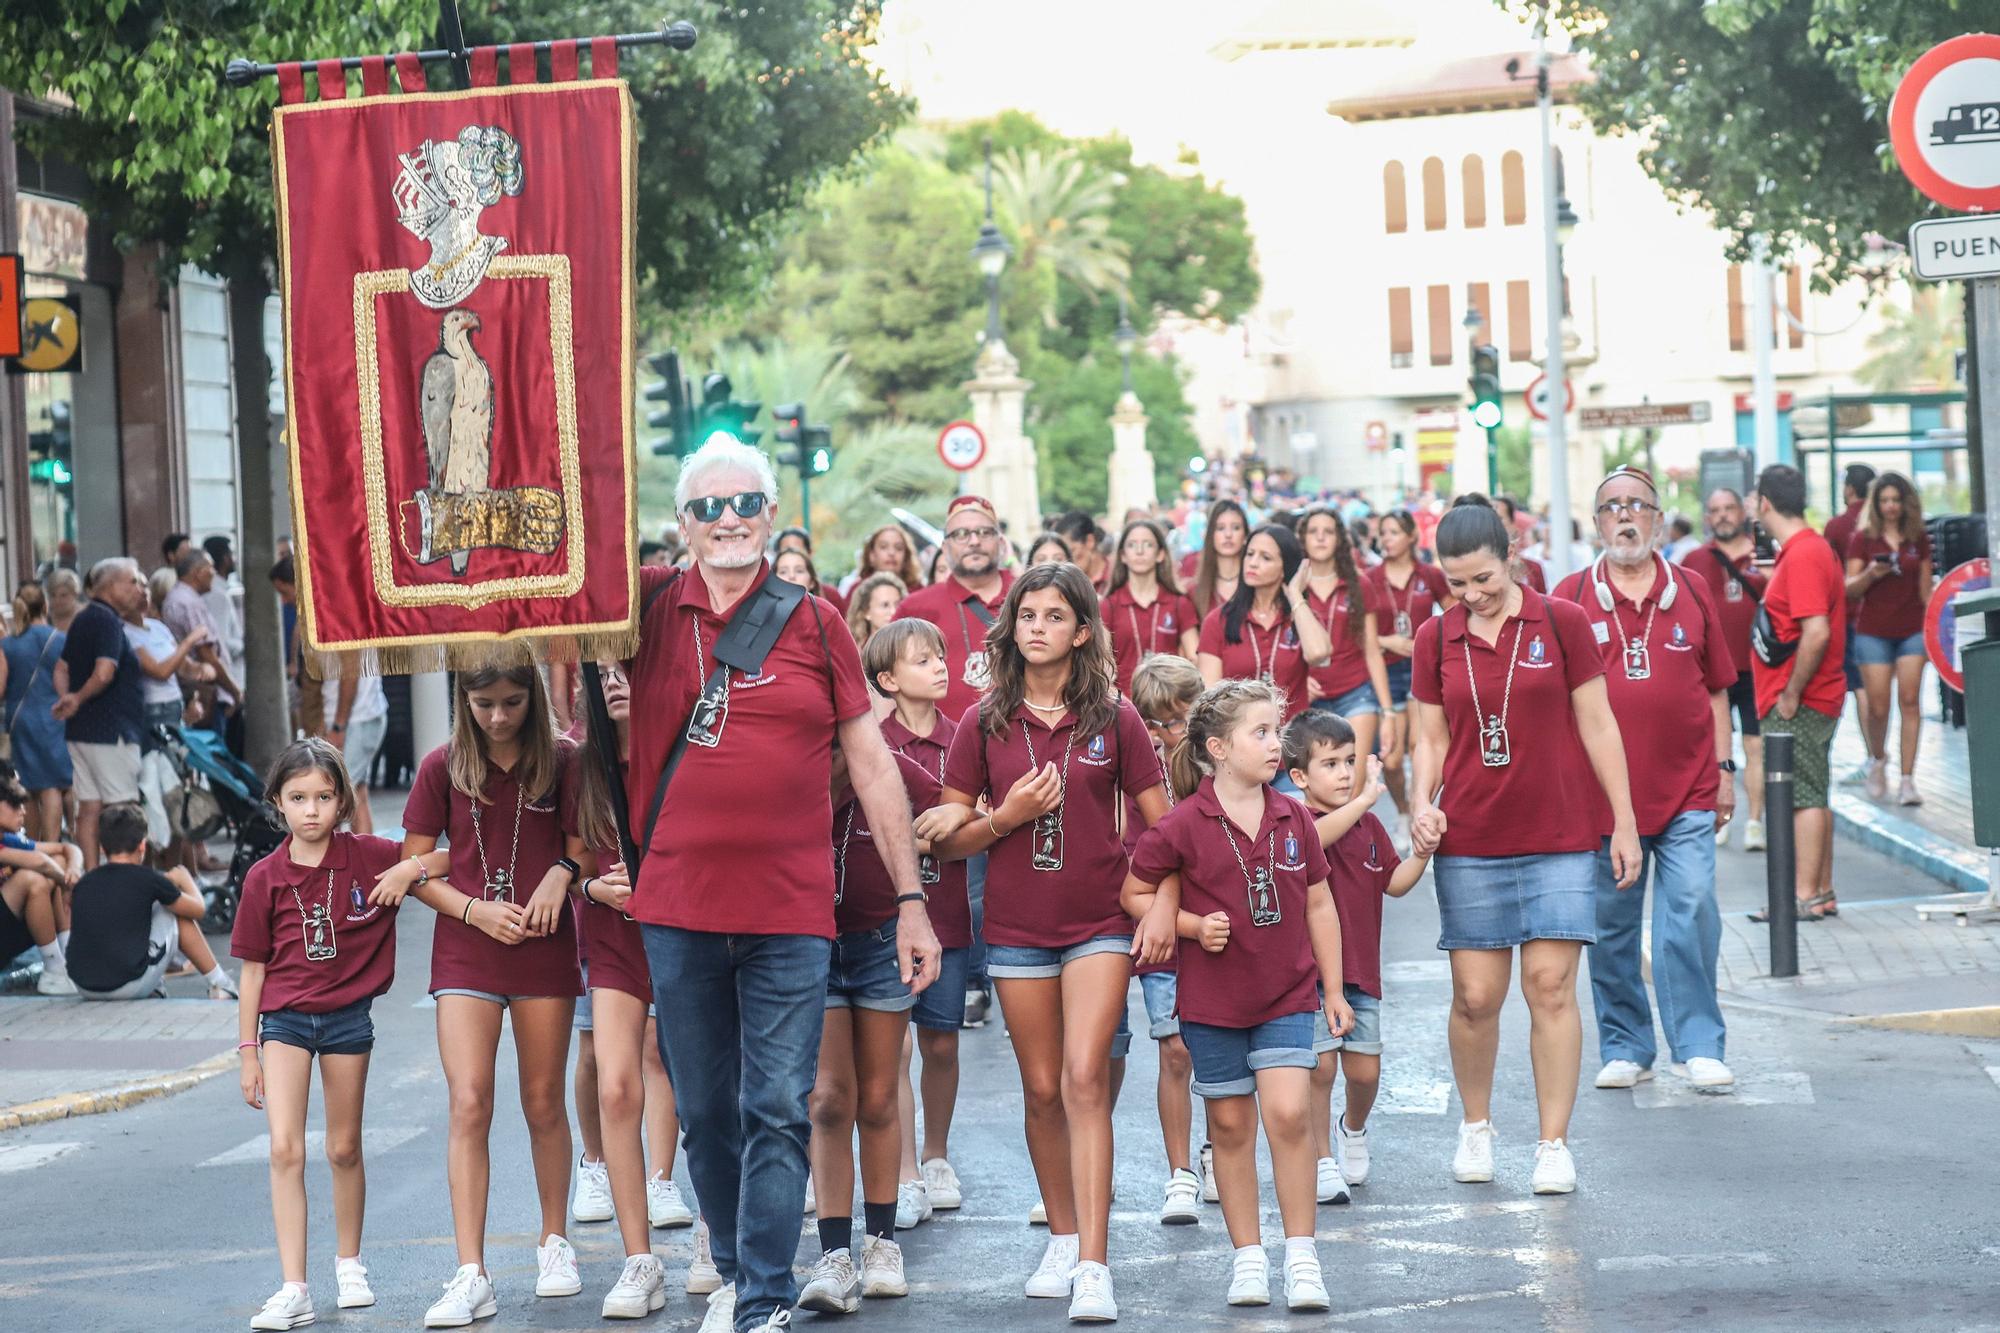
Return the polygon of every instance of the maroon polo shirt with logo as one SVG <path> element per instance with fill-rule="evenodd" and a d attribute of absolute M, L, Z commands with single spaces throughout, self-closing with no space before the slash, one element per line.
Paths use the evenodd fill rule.
<path fill-rule="evenodd" d="M 1711 692 L 1730 689 L 1738 675 L 1723 625 L 1704 583 L 1656 555 L 1652 588 L 1635 604 L 1604 576 L 1614 598 L 1615 614 L 1599 605 L 1589 569 L 1566 576 L 1552 596 L 1576 603 L 1587 617 L 1625 750 L 1630 790 L 1639 835 L 1658 836 L 1680 812 L 1716 810 L 1719 784 Z M 1621 643 L 1643 635 L 1647 648 L 1647 677 L 1631 679 Z M 1599 788 L 1599 831 L 1609 833 L 1613 815 Z M 1672 576 L 1676 592 L 1671 608 L 1660 605 Z"/>
<path fill-rule="evenodd" d="M 1379 608 L 1375 593 L 1364 577 L 1353 590 L 1343 584 L 1323 599 L 1308 588 L 1307 603 L 1313 616 L 1329 636 L 1332 646 L 1329 662 L 1325 666 L 1309 668 L 1309 678 L 1318 682 L 1324 698 L 1335 699 L 1369 682 L 1365 651 L 1365 627 L 1357 632 L 1351 628 L 1350 613 L 1351 597 L 1359 594 L 1366 614 L 1375 614 Z"/>
<path fill-rule="evenodd" d="M 1602 792 L 1580 739 L 1570 691 L 1603 673 L 1587 618 L 1572 602 L 1551 600 L 1524 586 L 1519 614 L 1504 621 L 1492 646 L 1468 629 L 1469 611 L 1463 603 L 1426 623 L 1417 633 L 1410 694 L 1421 703 L 1442 706 L 1450 734 L 1439 805 L 1447 817 L 1447 832 L 1438 852 L 1447 856 L 1504 857 L 1597 850 L 1601 837 L 1594 814 Z M 1511 762 L 1488 768 L 1482 760 L 1481 721 L 1475 710 L 1467 665 L 1468 651 L 1482 713 L 1504 716 Z M 1515 664 L 1510 700 L 1506 689 L 1510 656 Z"/>
<path fill-rule="evenodd" d="M 986 733 L 975 710 L 964 716 L 947 755 L 945 787 L 975 797 L 985 793 L 996 807 L 1030 770 L 1053 762 L 1061 772 L 1068 746 L 1068 784 L 1062 806 L 1061 869 L 1034 871 L 1034 821 L 1011 830 L 990 848 L 984 926 L 988 944 L 1063 949 L 1100 936 L 1132 934 L 1134 925 L 1119 903 L 1128 862 L 1116 827 L 1115 808 L 1121 794 L 1135 797 L 1165 782 L 1160 763 L 1137 709 L 1121 697 L 1109 728 L 1093 735 L 1078 735 L 1075 716 L 1067 711 L 1052 725 L 1022 703 L 999 736 Z M 1033 763 L 1023 725 L 1032 732 Z"/>
<path fill-rule="evenodd" d="M 574 779 L 570 766 L 573 748 L 558 742 L 558 788 L 542 794 L 529 793 L 520 801 L 518 847 L 514 836 L 519 785 L 512 772 L 488 763 L 476 833 L 471 799 L 450 785 L 448 747 L 439 747 L 421 760 L 403 816 L 406 833 L 445 838 L 449 843 L 448 882 L 474 898 L 484 896 L 485 870 L 513 869 L 513 903 L 523 908 L 564 848 L 560 811 L 562 785 Z M 507 946 L 455 917 L 439 914 L 434 931 L 429 990 L 470 989 L 508 996 L 579 996 L 582 990 L 574 910 L 563 910 L 555 933 Z"/>
<path fill-rule="evenodd" d="M 1182 634 L 1199 627 L 1192 600 L 1187 595 L 1159 589 L 1153 601 L 1147 606 L 1138 605 L 1128 583 L 1107 594 L 1101 602 L 1101 616 L 1110 635 L 1117 674 L 1116 681 L 1120 693 L 1129 693 L 1131 677 L 1144 656 L 1154 653 L 1179 654 Z"/>
<path fill-rule="evenodd" d="M 1765 576 L 1754 568 L 1754 550 L 1746 551 L 1741 558 L 1733 558 L 1712 540 L 1690 553 L 1682 563 L 1683 570 L 1704 580 L 1711 595 L 1710 600 L 1716 609 L 1735 669 L 1739 676 L 1752 670 L 1754 658 L 1750 642 L 1751 630 L 1766 583 Z"/>
<path fill-rule="evenodd" d="M 601 901 L 594 895 L 586 900 L 580 892 L 574 904 L 580 932 L 582 955 L 587 964 L 587 979 L 589 990 L 612 989 L 652 1002 L 650 971 L 637 921 Z M 562 806 L 562 826 L 566 837 L 581 837 L 578 805 L 581 783 L 580 779 L 565 785 Z M 592 848 L 600 875 L 622 860 L 622 851 L 615 846 Z"/>
<path fill-rule="evenodd" d="M 1263 815 L 1254 833 L 1229 822 L 1209 776 L 1139 840 L 1131 872 L 1142 883 L 1155 886 L 1171 874 L 1181 874 L 1181 909 L 1202 918 L 1219 911 L 1228 914 L 1231 934 L 1221 952 L 1211 953 L 1192 940 L 1179 952 L 1178 1009 L 1183 1020 L 1242 1030 L 1290 1014 L 1315 1012 L 1320 1006 L 1316 988 L 1319 975 L 1307 924 L 1308 890 L 1329 880 L 1329 867 L 1310 813 L 1301 802 L 1265 785 Z M 1247 868 L 1252 875 L 1261 867 L 1271 870 L 1279 912 L 1276 924 L 1253 926 Z"/>
<path fill-rule="evenodd" d="M 866 814 L 858 798 L 851 795 L 834 814 L 833 836 L 836 888 L 835 927 L 840 934 L 877 929 L 897 917 L 896 887 L 877 849 Z M 894 754 L 894 761 L 913 811 L 927 810 L 940 802 L 942 786 L 937 775 L 906 755 Z"/>
<path fill-rule="evenodd" d="M 898 618 L 924 619 L 938 627 L 944 640 L 950 672 L 947 695 L 939 706 L 944 715 L 958 720 L 978 701 L 983 689 L 965 682 L 965 665 L 971 654 L 982 650 L 988 627 L 971 608 L 976 601 L 997 619 L 1014 580 L 1014 572 L 1002 570 L 998 590 L 991 600 L 983 601 L 953 576 L 910 592 L 897 609 Z"/>
<path fill-rule="evenodd" d="M 1270 628 L 1260 627 L 1252 616 L 1244 616 L 1239 643 L 1228 643 L 1225 631 L 1225 607 L 1217 606 L 1202 622 L 1198 652 L 1219 657 L 1223 679 L 1256 680 L 1260 667 L 1287 696 L 1283 721 L 1289 722 L 1309 705 L 1307 682 L 1310 673 L 1296 629 L 1287 612 L 1281 611 L 1279 620 Z"/>
<path fill-rule="evenodd" d="M 912 761 L 936 779 L 936 789 L 922 805 L 912 794 L 913 816 L 939 803 L 945 773 L 946 755 L 959 726 L 940 712 L 929 736 L 916 736 L 893 712 L 879 721 L 885 742 L 893 752 Z M 967 948 L 972 942 L 966 860 L 941 861 L 939 883 L 926 886 L 928 914 L 935 934 L 942 948 Z"/>
<path fill-rule="evenodd" d="M 1856 604 L 1850 601 L 1856 633 L 1890 639 L 1901 639 L 1923 633 L 1926 607 L 1920 595 L 1919 578 L 1922 564 L 1932 559 L 1931 544 L 1925 532 L 1895 547 L 1862 529 L 1856 531 L 1845 548 L 1845 560 L 1859 560 L 1866 566 L 1878 556 L 1893 557 L 1892 572 L 1867 589 Z"/>
<path fill-rule="evenodd" d="M 260 1014 L 282 1010 L 321 1014 L 388 992 L 394 979 L 397 908 L 368 903 L 378 876 L 401 860 L 400 844 L 385 838 L 334 832 L 319 866 L 303 866 L 291 860 L 292 838 L 255 864 L 244 880 L 231 940 L 232 956 L 267 965 L 259 1005 Z M 321 904 L 330 911 L 335 957 L 321 961 L 306 958 L 305 915 Z"/>
<path fill-rule="evenodd" d="M 704 932 L 834 937 L 831 760 L 838 723 L 871 713 L 857 647 L 830 605 L 809 595 L 795 608 L 755 677 L 730 670 L 728 706 L 718 746 L 689 745 L 669 787 L 635 884 L 628 910 L 641 922 Z M 635 837 L 644 837 L 656 778 L 716 662 L 715 648 L 729 615 L 715 611 L 699 563 L 665 591 L 644 618 L 639 651 L 631 663 L 630 808 Z M 674 573 L 641 569 L 641 598 Z M 771 574 L 766 561 L 743 596 L 753 596 Z M 696 657 L 696 623 L 700 626 L 701 655 Z"/>
<path fill-rule="evenodd" d="M 1363 576 L 1371 591 L 1376 615 L 1378 636 L 1386 637 L 1396 634 L 1396 618 L 1399 611 L 1408 614 L 1411 635 L 1438 612 L 1448 598 L 1447 584 L 1441 568 L 1420 561 L 1415 563 L 1408 580 L 1402 588 L 1397 588 L 1389 578 L 1386 564 L 1372 566 Z M 1409 659 L 1384 650 L 1385 663 L 1394 663 Z"/>
<path fill-rule="evenodd" d="M 1380 818 L 1369 811 L 1327 850 L 1331 888 L 1341 925 L 1343 984 L 1356 986 L 1377 999 L 1381 998 L 1380 941 L 1384 901 L 1389 883 L 1401 861 L 1394 844 Z"/>

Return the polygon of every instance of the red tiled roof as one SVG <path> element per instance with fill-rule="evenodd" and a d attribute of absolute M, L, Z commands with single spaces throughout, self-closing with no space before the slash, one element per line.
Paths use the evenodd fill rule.
<path fill-rule="evenodd" d="M 1501 53 L 1457 60 L 1425 68 L 1413 69 L 1395 78 L 1329 100 L 1327 113 L 1350 122 L 1455 114 L 1532 106 L 1535 100 L 1534 57 L 1532 51 L 1515 54 Z M 1550 82 L 1557 102 L 1569 100 L 1565 93 L 1593 77 L 1579 56 L 1566 53 L 1553 56 Z M 1518 60 L 1519 78 L 1511 78 L 1506 67 L 1510 60 Z"/>

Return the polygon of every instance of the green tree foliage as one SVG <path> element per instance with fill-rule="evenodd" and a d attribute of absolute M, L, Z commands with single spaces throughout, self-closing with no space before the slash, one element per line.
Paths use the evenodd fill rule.
<path fill-rule="evenodd" d="M 1129 274 L 1129 245 L 1111 234 L 1111 211 L 1116 199 L 1116 186 L 1110 175 L 1083 160 L 1074 150 L 1011 149 L 995 163 L 995 206 L 1015 247 L 1012 265 L 1018 280 L 1032 281 L 1046 266 L 1063 285 L 1095 297 L 1125 290 Z M 1045 328 L 1058 328 L 1055 292 L 1051 287 L 1041 315 Z"/>
<path fill-rule="evenodd" d="M 1869 357 L 1856 371 L 1862 382 L 1878 392 L 1905 392 L 1948 387 L 1956 382 L 1956 358 L 1965 340 L 1959 284 L 1923 284 L 1913 288 L 1911 305 L 1884 307 L 1881 324 L 1868 341 Z"/>
<path fill-rule="evenodd" d="M 1121 366 L 1116 351 L 1107 345 L 1096 355 L 1037 380 L 1029 399 L 1034 418 L 1030 431 L 1035 439 L 1044 510 L 1052 512 L 1076 509 L 1103 515 L 1108 499 L 1108 465 L 1113 441 L 1108 419 L 1122 388 Z M 1133 359 L 1134 387 L 1148 416 L 1147 445 L 1154 458 L 1159 495 L 1171 495 L 1188 460 L 1201 451 L 1189 420 L 1190 409 L 1184 395 L 1184 378 L 1176 362 L 1136 352 Z M 1051 367 L 1054 357 L 1045 353 L 1041 364 Z"/>

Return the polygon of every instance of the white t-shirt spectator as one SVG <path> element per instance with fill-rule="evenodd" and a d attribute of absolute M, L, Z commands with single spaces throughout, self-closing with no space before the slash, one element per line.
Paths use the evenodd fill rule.
<path fill-rule="evenodd" d="M 172 658 L 178 647 L 178 641 L 170 627 L 157 618 L 146 617 L 143 628 L 126 623 L 123 631 L 136 652 L 143 648 L 156 663 Z M 165 704 L 180 705 L 183 701 L 182 689 L 177 678 L 157 679 L 141 671 L 142 695 L 146 705 Z"/>
<path fill-rule="evenodd" d="M 218 573 L 208 593 L 202 595 L 202 601 L 209 611 L 218 635 L 218 649 L 228 661 L 232 677 L 240 683 L 245 679 L 245 638 L 240 616 L 229 581 Z"/>
<path fill-rule="evenodd" d="M 376 676 L 363 675 L 359 679 L 358 688 L 351 707 L 348 719 L 349 728 L 385 715 L 388 711 L 388 704 L 381 679 Z M 330 728 L 336 720 L 341 681 L 328 679 L 322 685 L 325 722 Z"/>

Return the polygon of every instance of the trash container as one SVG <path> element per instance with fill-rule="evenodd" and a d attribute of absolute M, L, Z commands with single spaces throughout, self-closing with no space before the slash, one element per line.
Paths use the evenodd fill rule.
<path fill-rule="evenodd" d="M 1970 771 L 1974 844 L 1984 848 L 2000 847 L 2000 587 L 1962 595 L 1953 603 L 1961 633 L 1975 623 L 1974 616 L 1984 616 L 1984 637 L 1961 650 L 1967 706 L 1967 747 Z"/>

